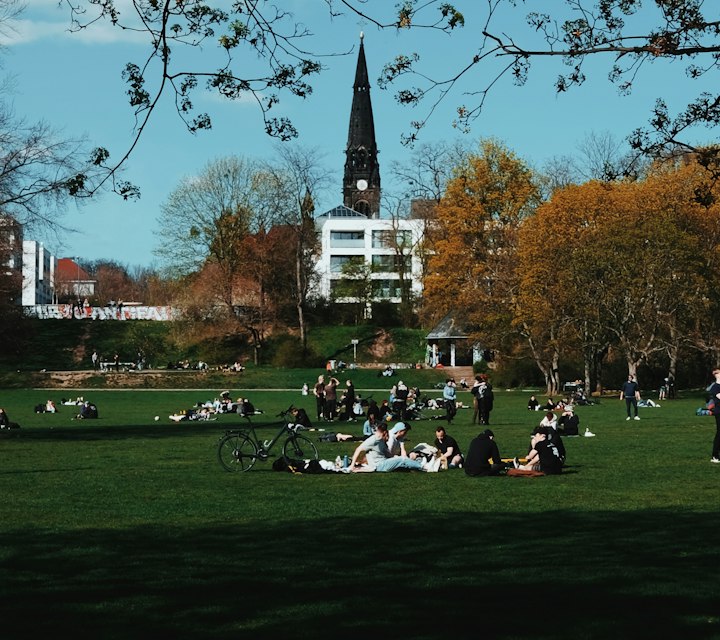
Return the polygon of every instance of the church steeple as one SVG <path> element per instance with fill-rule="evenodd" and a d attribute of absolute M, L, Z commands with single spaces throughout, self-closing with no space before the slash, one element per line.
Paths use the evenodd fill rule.
<path fill-rule="evenodd" d="M 376 143 L 368 74 L 364 48 L 364 37 L 361 32 L 358 57 L 353 92 L 353 99 L 351 108 L 343 185 L 343 197 L 344 205 L 370 217 L 378 217 L 380 209 L 380 179 L 377 144 Z"/>

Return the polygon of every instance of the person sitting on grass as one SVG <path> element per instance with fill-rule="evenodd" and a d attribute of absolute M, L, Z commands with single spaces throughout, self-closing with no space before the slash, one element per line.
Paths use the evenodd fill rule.
<path fill-rule="evenodd" d="M 440 451 L 441 455 L 442 465 L 446 468 L 453 468 L 462 467 L 463 461 L 463 457 L 457 442 L 453 437 L 448 435 L 444 427 L 440 425 L 435 431 L 436 438 L 433 445 Z"/>
<path fill-rule="evenodd" d="M 79 414 L 75 417 L 78 419 L 98 419 L 98 410 L 96 405 L 88 401 L 85 401 L 82 406 Z"/>
<path fill-rule="evenodd" d="M 411 427 L 403 422 L 398 422 L 389 431 L 389 435 L 387 445 L 392 456 L 409 457 L 405 447 L 405 439 Z"/>
<path fill-rule="evenodd" d="M 369 414 L 368 417 L 363 426 L 363 436 L 367 437 L 371 436 L 375 432 L 377 424 L 377 420 L 375 414 Z"/>
<path fill-rule="evenodd" d="M 538 471 L 548 475 L 557 475 L 562 473 L 563 461 L 560 450 L 551 438 L 551 433 L 552 429 L 549 427 L 539 427 L 536 431 L 531 440 L 531 449 L 527 456 L 527 463 L 520 465 L 516 457 L 513 461 L 513 465 L 516 469 Z"/>
<path fill-rule="evenodd" d="M 544 417 L 541 421 L 539 425 L 541 427 L 550 427 L 556 430 L 557 426 L 557 417 L 552 411 L 548 411 Z"/>
<path fill-rule="evenodd" d="M 572 405 L 567 405 L 558 422 L 558 431 L 561 435 L 573 437 L 572 436 L 579 436 L 579 424 L 580 420 L 578 416 L 574 414 L 574 409 Z"/>
<path fill-rule="evenodd" d="M 539 410 L 540 406 L 538 401 L 534 395 L 532 395 L 529 400 L 528 403 L 528 407 L 527 405 L 528 410 L 535 411 Z"/>
<path fill-rule="evenodd" d="M 235 408 L 236 413 L 242 416 L 247 416 L 254 415 L 258 412 L 255 407 L 252 403 L 248 398 L 238 398 Z"/>
<path fill-rule="evenodd" d="M 465 474 L 472 477 L 495 476 L 500 475 L 506 468 L 506 464 L 501 461 L 498 447 L 494 439 L 494 434 L 490 429 L 486 429 L 470 442 L 464 465 Z"/>
<path fill-rule="evenodd" d="M 291 414 L 293 415 L 293 419 L 294 423 L 302 426 L 308 429 L 314 429 L 313 425 L 305 409 L 301 408 L 293 407 L 291 410 Z"/>
<path fill-rule="evenodd" d="M 416 460 L 407 457 L 395 456 L 391 454 L 387 444 L 389 437 L 386 423 L 381 423 L 377 425 L 375 433 L 369 437 L 356 448 L 353 454 L 350 466 L 351 472 L 388 472 L 405 469 L 424 471 L 437 471 L 437 465 Z M 368 463 L 362 466 L 358 466 L 358 460 L 364 455 Z"/>

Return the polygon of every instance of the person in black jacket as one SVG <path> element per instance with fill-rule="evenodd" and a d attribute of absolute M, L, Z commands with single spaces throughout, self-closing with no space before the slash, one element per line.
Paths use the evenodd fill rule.
<path fill-rule="evenodd" d="M 539 471 L 549 475 L 561 474 L 564 463 L 564 458 L 558 446 L 559 438 L 554 439 L 552 427 L 540 427 L 536 429 L 531 441 L 531 449 L 527 456 L 527 460 L 526 464 L 522 465 L 518 463 L 517 458 L 514 459 L 514 465 L 517 469 Z"/>
<path fill-rule="evenodd" d="M 463 455 L 456 440 L 451 436 L 447 434 L 445 428 L 441 426 L 436 429 L 436 437 L 434 445 L 440 452 L 446 468 L 451 468 L 462 467 L 463 461 Z"/>
<path fill-rule="evenodd" d="M 568 405 L 564 409 L 563 413 L 559 419 L 558 424 L 558 431 L 560 435 L 569 436 L 579 436 L 579 417 L 574 412 L 572 405 Z"/>
<path fill-rule="evenodd" d="M 480 425 L 490 425 L 490 412 L 492 411 L 494 402 L 494 393 L 487 374 L 479 374 L 480 383 L 477 389 L 477 394 Z"/>
<path fill-rule="evenodd" d="M 488 476 L 499 475 L 506 469 L 506 465 L 501 460 L 498 447 L 494 440 L 494 434 L 490 429 L 486 429 L 470 442 L 467 454 L 465 457 L 464 466 L 465 473 L 469 476 Z"/>

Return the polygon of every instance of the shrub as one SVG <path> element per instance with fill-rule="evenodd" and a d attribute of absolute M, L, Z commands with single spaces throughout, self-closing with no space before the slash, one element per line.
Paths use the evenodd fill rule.
<path fill-rule="evenodd" d="M 323 358 L 314 351 L 310 345 L 304 352 L 299 338 L 291 335 L 283 335 L 275 338 L 268 345 L 271 349 L 271 362 L 273 366 L 280 368 L 297 368 L 320 367 L 324 366 Z"/>

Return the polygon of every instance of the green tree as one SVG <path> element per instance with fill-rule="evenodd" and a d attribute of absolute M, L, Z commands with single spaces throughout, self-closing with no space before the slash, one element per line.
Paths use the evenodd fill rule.
<path fill-rule="evenodd" d="M 265 169 L 277 212 L 276 220 L 289 231 L 286 251 L 294 257 L 293 280 L 289 288 L 294 304 L 303 351 L 307 349 L 307 338 L 306 315 L 308 295 L 314 285 L 316 276 L 314 266 L 317 255 L 320 249 L 318 233 L 314 222 L 315 202 L 317 194 L 328 186 L 331 176 L 322 164 L 322 157 L 316 149 L 310 149 L 297 146 L 276 147 L 278 161 L 266 165 Z"/>
<path fill-rule="evenodd" d="M 373 296 L 372 268 L 359 256 L 350 259 L 343 264 L 341 270 L 341 278 L 335 281 L 335 285 L 331 293 L 333 302 L 351 305 L 354 309 L 354 320 L 356 325 L 361 323 L 368 315 Z"/>
<path fill-rule="evenodd" d="M 181 276 L 199 271 L 206 260 L 216 264 L 220 272 L 219 297 L 228 308 L 232 307 L 233 282 L 243 263 L 243 253 L 240 246 L 242 240 L 265 224 L 266 203 L 262 200 L 263 192 L 257 187 L 261 178 L 258 165 L 242 157 L 229 157 L 210 162 L 198 176 L 184 179 L 163 204 L 159 221 L 159 244 L 155 251 L 168 272 Z"/>

